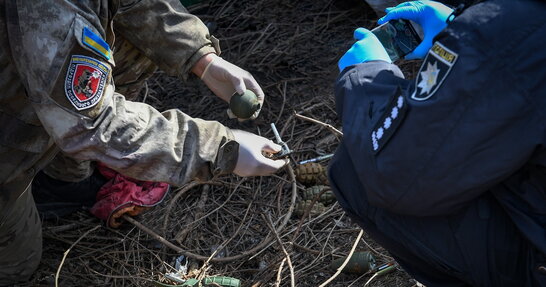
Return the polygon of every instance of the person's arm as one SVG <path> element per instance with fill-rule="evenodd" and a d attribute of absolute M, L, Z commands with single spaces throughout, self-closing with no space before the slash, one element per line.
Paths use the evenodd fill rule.
<path fill-rule="evenodd" d="M 263 106 L 265 95 L 259 84 L 249 72 L 219 57 L 220 51 L 218 40 L 210 35 L 206 26 L 199 18 L 191 14 L 182 6 L 178 0 L 141 0 L 137 1 L 121 0 L 120 5 L 114 18 L 114 30 L 138 48 L 164 71 L 168 74 L 186 79 L 190 72 L 194 73 L 210 88 L 213 93 L 224 101 L 229 102 L 233 93 L 243 94 L 247 88 L 257 95 L 260 106 Z M 259 115 L 259 108 L 250 119 L 254 119 Z"/>
<path fill-rule="evenodd" d="M 6 6 L 12 16 L 8 24 L 11 33 L 10 46 L 20 54 L 14 61 L 33 111 L 27 115 L 37 124 L 29 138 L 38 137 L 47 141 L 47 146 L 35 151 L 35 157 L 43 156 L 44 161 L 49 160 L 42 149 L 56 150 L 55 145 L 70 156 L 78 159 L 98 161 L 126 176 L 139 180 L 161 182 L 158 186 L 151 184 L 152 189 L 103 189 L 94 208 L 94 214 L 103 219 L 114 218 L 126 213 L 134 215 L 162 199 L 166 191 L 164 182 L 180 186 L 192 179 L 206 180 L 216 175 L 232 172 L 242 176 L 270 175 L 287 163 L 283 160 L 272 160 L 261 154 L 280 152 L 280 146 L 260 136 L 229 129 L 217 122 L 191 118 L 177 109 L 161 113 L 149 105 L 124 100 L 124 96 L 116 92 L 112 72 L 112 52 L 105 38 L 104 27 L 98 25 L 99 15 L 107 15 L 105 6 L 98 2 L 56 6 L 55 15 L 44 22 L 41 13 L 56 4 L 45 1 L 38 3 L 23 3 Z M 97 9 L 96 14 L 91 13 L 93 7 Z"/>
<path fill-rule="evenodd" d="M 336 102 L 339 115 L 343 122 L 344 139 L 342 144 L 351 156 L 352 166 L 356 171 L 371 203 L 397 213 L 424 216 L 446 214 L 463 206 L 522 167 L 544 139 L 543 105 L 537 104 L 538 97 L 508 68 L 507 60 L 515 48 L 507 46 L 502 50 L 487 49 L 475 43 L 462 41 L 454 37 L 445 36 L 438 39 L 444 49 L 431 48 L 449 59 L 449 52 L 456 57 L 452 65 L 448 65 L 429 53 L 414 83 L 403 81 L 398 69 L 385 62 L 366 62 L 345 70 L 339 77 L 336 87 Z M 519 34 L 521 42 L 527 38 Z M 532 65 L 522 60 L 521 65 Z"/>
<path fill-rule="evenodd" d="M 103 95 L 100 106 L 94 111 L 90 109 L 83 114 L 68 111 L 54 100 L 48 100 L 35 105 L 35 109 L 44 126 L 59 147 L 66 153 L 75 158 L 99 161 L 127 176 L 142 180 L 167 182 L 178 186 L 192 179 L 199 178 L 205 180 L 216 174 L 232 172 L 237 162 L 238 146 L 229 130 L 217 122 L 192 118 L 178 110 L 170 110 L 160 113 L 152 107 L 142 103 L 126 101 L 122 95 L 113 92 L 113 87 L 109 85 Z M 96 115 L 89 114 L 97 111 Z"/>
<path fill-rule="evenodd" d="M 453 9 L 439 2 L 427 0 L 423 1 L 412 1 L 404 2 L 394 7 L 386 8 L 387 14 L 378 20 L 378 24 L 383 24 L 391 20 L 398 19 L 402 19 L 411 20 L 420 25 L 425 37 L 420 44 L 412 52 L 405 56 L 406 59 L 422 59 L 427 53 L 432 46 L 434 37 L 444 29 L 447 27 L 448 22 L 454 19 Z"/>
<path fill-rule="evenodd" d="M 188 12 L 178 0 L 162 0 L 158 1 L 146 0 L 131 1 L 121 0 L 113 20 L 114 31 L 126 39 L 139 49 L 163 71 L 170 75 L 186 78 L 196 63 L 204 56 L 211 53 L 220 54 L 217 40 L 210 35 L 207 27 L 198 17 Z"/>
<path fill-rule="evenodd" d="M 24 62 L 27 58 L 21 58 L 26 77 L 25 81 L 33 84 L 28 86 L 28 93 L 40 122 L 57 145 L 65 152 L 75 158 L 99 161 L 123 174 L 140 180 L 159 181 L 180 185 L 191 179 L 207 179 L 214 175 L 228 173 L 233 171 L 247 175 L 263 175 L 273 173 L 285 163 L 281 161 L 266 161 L 254 150 L 243 161 L 239 160 L 239 149 L 257 145 L 267 151 L 280 150 L 280 147 L 263 138 L 256 136 L 253 142 L 238 145 L 238 138 L 229 129 L 217 122 L 192 118 L 178 110 L 169 110 L 161 113 L 150 106 L 142 103 L 126 101 L 122 95 L 114 92 L 115 86 L 112 79 L 112 68 L 105 54 L 91 50 L 84 44 L 87 38 L 92 38 L 107 50 L 107 44 L 101 41 L 100 31 L 96 29 L 78 14 L 74 14 L 71 26 L 67 34 L 65 26 L 58 25 L 51 27 L 51 40 L 65 41 L 51 54 L 59 56 L 53 61 L 61 65 L 38 66 L 47 73 L 35 72 L 34 66 L 48 62 L 45 54 L 36 55 L 37 60 Z M 30 34 L 22 34 L 22 41 L 34 45 L 32 41 L 39 41 Z M 67 36 L 57 40 L 57 35 Z M 256 169 L 247 171 L 248 166 Z"/>

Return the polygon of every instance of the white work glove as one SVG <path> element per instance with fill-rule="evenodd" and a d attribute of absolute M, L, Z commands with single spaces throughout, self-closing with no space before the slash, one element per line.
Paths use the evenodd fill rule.
<path fill-rule="evenodd" d="M 263 155 L 265 154 L 273 154 L 281 151 L 281 146 L 263 137 L 241 130 L 231 130 L 236 140 L 239 144 L 239 154 L 237 163 L 233 173 L 240 176 L 260 176 L 271 175 L 284 166 L 289 162 L 288 159 L 273 160 Z"/>
<path fill-rule="evenodd" d="M 259 85 L 250 73 L 216 55 L 213 55 L 213 61 L 209 62 L 202 74 L 201 79 L 215 95 L 229 103 L 232 96 L 236 91 L 239 94 L 244 93 L 246 89 L 252 90 L 257 95 L 260 107 L 249 119 L 254 119 L 258 116 L 264 101 L 265 96 L 260 86 Z M 228 108 L 228 115 L 232 118 L 236 118 L 230 110 Z M 247 119 L 239 119 L 243 121 Z"/>

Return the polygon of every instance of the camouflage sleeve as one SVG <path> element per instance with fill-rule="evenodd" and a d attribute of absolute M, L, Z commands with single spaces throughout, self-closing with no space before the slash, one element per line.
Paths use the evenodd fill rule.
<path fill-rule="evenodd" d="M 161 113 L 147 104 L 127 101 L 123 95 L 116 93 L 112 75 L 111 55 L 109 45 L 103 40 L 101 31 L 77 13 L 73 18 L 71 26 L 63 44 L 57 46 L 55 64 L 49 66 L 44 73 L 36 73 L 31 69 L 26 69 L 27 81 L 34 83 L 30 88 L 29 93 L 34 109 L 46 131 L 63 151 L 73 158 L 100 161 L 123 174 L 140 180 L 159 181 L 180 185 L 192 179 L 207 179 L 217 174 L 229 173 L 234 169 L 238 154 L 238 145 L 229 129 L 215 121 L 207 121 L 193 118 L 175 109 L 166 111 Z M 23 35 L 22 42 L 37 47 L 39 38 L 32 35 L 33 29 Z M 40 32 L 42 36 L 53 40 L 59 33 L 50 27 L 50 35 Z M 48 55 L 40 53 L 40 59 Z M 36 63 L 27 61 L 27 66 Z"/>
<path fill-rule="evenodd" d="M 171 110 L 161 113 L 147 104 L 126 101 L 123 95 L 116 93 L 112 73 L 113 60 L 110 46 L 106 41 L 106 27 L 100 15 L 107 15 L 105 1 L 76 2 L 78 5 L 59 5 L 54 0 L 7 2 L 8 26 L 10 33 L 10 45 L 17 54 L 14 61 L 25 87 L 27 97 L 39 119 L 38 129 L 43 129 L 63 151 L 74 158 L 100 161 L 123 174 L 140 180 L 159 181 L 180 185 L 192 179 L 206 179 L 217 174 L 228 173 L 234 169 L 238 155 L 238 145 L 229 129 L 217 122 L 194 119 L 178 110 Z M 147 22 L 140 18 L 138 22 Z"/>
<path fill-rule="evenodd" d="M 210 35 L 208 29 L 200 19 L 187 11 L 178 0 L 120 0 L 114 19 L 113 25 L 116 33 L 121 35 L 138 48 L 162 70 L 171 75 L 185 79 L 196 61 L 206 54 L 215 52 L 219 55 L 218 41 Z"/>
<path fill-rule="evenodd" d="M 140 180 L 159 181 L 180 185 L 192 179 L 205 180 L 216 174 L 230 173 L 236 164 L 238 146 L 229 130 L 218 122 L 192 118 L 178 110 L 170 110 L 160 113 L 152 107 L 142 103 L 126 101 L 122 95 L 113 92 L 113 85 L 107 85 L 101 103 L 100 112 L 95 118 L 68 111 L 53 100 L 48 100 L 34 106 L 46 129 L 63 151 L 74 158 L 95 160 L 100 161 L 123 174 Z"/>

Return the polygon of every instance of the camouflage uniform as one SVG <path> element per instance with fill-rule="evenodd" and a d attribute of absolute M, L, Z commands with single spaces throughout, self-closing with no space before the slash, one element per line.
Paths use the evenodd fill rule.
<path fill-rule="evenodd" d="M 116 65 L 112 70 L 112 75 L 114 80 L 116 92 L 124 95 L 127 100 L 135 100 L 147 83 L 146 81 L 157 69 L 157 65 L 135 47 L 128 41 L 120 36 L 116 36 L 113 51 Z M 67 182 L 79 182 L 92 175 L 95 168 L 95 164 L 88 160 L 81 160 L 75 159 L 60 152 L 43 170 L 44 173 L 55 179 Z"/>
<path fill-rule="evenodd" d="M 0 165 L 0 286 L 26 280 L 38 265 L 41 254 L 41 227 L 29 188 L 34 175 L 51 161 L 60 150 L 75 159 L 100 161 L 128 176 L 142 180 L 161 181 L 180 186 L 192 178 L 207 178 L 215 174 L 232 172 L 236 162 L 238 146 L 229 130 L 217 122 L 191 118 L 178 110 L 171 110 L 161 113 L 146 104 L 127 101 L 122 94 L 115 92 L 112 70 L 116 64 L 110 50 L 93 50 L 86 37 L 90 35 L 104 47 L 114 46 L 114 35 L 121 37 L 135 47 L 148 59 L 168 74 L 185 78 L 196 61 L 204 55 L 215 51 L 206 28 L 200 20 L 186 12 L 177 0 L 110 1 L 106 0 L 84 1 L 45 0 L 34 1 L 0 0 Z"/>

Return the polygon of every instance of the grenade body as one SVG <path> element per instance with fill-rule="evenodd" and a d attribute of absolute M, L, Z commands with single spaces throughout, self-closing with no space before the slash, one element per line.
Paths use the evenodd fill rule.
<path fill-rule="evenodd" d="M 207 277 L 202 280 L 200 280 L 193 278 L 187 279 L 185 283 L 181 285 L 164 285 L 167 286 L 211 286 L 234 287 L 241 287 L 240 280 L 235 278 L 222 276 L 210 276 L 212 277 Z"/>
<path fill-rule="evenodd" d="M 255 93 L 250 90 L 246 90 L 243 94 L 235 94 L 231 97 L 229 105 L 231 110 L 234 115 L 241 119 L 247 119 L 251 117 L 260 107 L 260 102 L 259 104 L 258 98 Z"/>
<path fill-rule="evenodd" d="M 334 202 L 335 202 L 336 199 L 334 194 L 329 186 L 321 185 L 315 185 L 305 189 L 302 195 L 303 199 L 308 200 L 312 200 L 320 194 L 318 201 L 324 204 L 324 205 L 328 205 Z"/>
<path fill-rule="evenodd" d="M 297 181 L 307 186 L 318 185 L 316 184 L 323 185 L 328 185 L 326 170 L 321 164 L 312 162 L 314 163 L 309 163 L 298 165 L 295 172 Z"/>
<path fill-rule="evenodd" d="M 342 272 L 348 273 L 359 274 L 363 274 L 369 271 L 375 269 L 376 263 L 374 256 L 370 252 L 366 251 L 362 251 L 360 252 L 356 252 L 352 255 L 347 264 L 343 269 Z M 331 262 L 329 266 L 331 270 L 337 270 L 342 265 L 346 258 L 347 257 L 343 257 L 335 260 Z"/>
<path fill-rule="evenodd" d="M 302 200 L 297 203 L 294 209 L 294 213 L 297 217 L 301 217 L 305 215 L 306 210 L 310 207 L 313 201 L 311 200 Z M 313 205 L 309 211 L 309 215 L 314 216 L 320 215 L 321 214 L 325 212 L 327 208 L 320 202 L 316 201 Z"/>
<path fill-rule="evenodd" d="M 211 277 L 206 277 L 204 281 L 205 286 L 206 285 L 214 286 L 233 287 L 240 287 L 240 280 L 235 278 L 222 276 L 213 276 Z"/>

